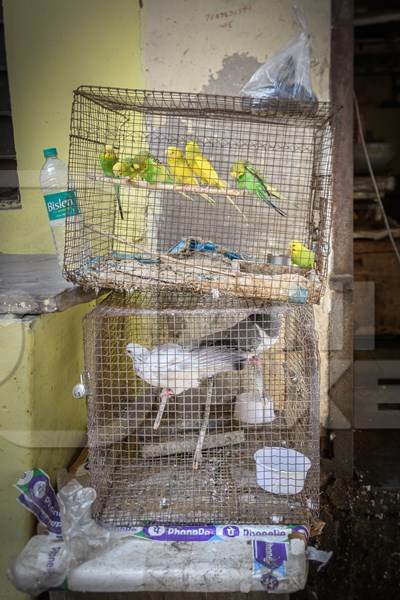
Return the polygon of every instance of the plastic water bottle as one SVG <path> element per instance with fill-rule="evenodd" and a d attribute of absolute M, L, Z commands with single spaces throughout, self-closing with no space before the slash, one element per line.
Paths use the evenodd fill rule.
<path fill-rule="evenodd" d="M 79 214 L 79 210 L 76 200 L 76 195 L 72 190 L 68 191 L 68 169 L 66 164 L 58 158 L 57 152 L 57 148 L 45 148 L 43 153 L 46 160 L 40 172 L 40 185 L 46 205 L 52 233 L 55 249 L 57 253 L 59 265 L 63 268 L 64 256 L 65 230 L 65 225 L 66 215 L 71 216 Z"/>

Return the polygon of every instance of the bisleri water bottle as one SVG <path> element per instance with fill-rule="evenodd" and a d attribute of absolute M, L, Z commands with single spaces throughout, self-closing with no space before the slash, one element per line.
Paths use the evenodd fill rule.
<path fill-rule="evenodd" d="M 54 243 L 57 254 L 60 267 L 63 267 L 64 258 L 65 226 L 66 216 L 71 216 L 79 214 L 79 211 L 74 191 L 68 189 L 68 169 L 66 164 L 58 158 L 57 152 L 57 148 L 45 148 L 43 153 L 46 160 L 40 172 L 40 185 L 46 205 L 53 238 Z"/>

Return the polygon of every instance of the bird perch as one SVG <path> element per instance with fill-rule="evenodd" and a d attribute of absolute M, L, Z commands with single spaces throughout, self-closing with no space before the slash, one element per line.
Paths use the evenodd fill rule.
<path fill-rule="evenodd" d="M 218 188 L 210 186 L 190 185 L 184 185 L 164 183 L 150 183 L 140 180 L 132 180 L 126 177 L 116 178 L 108 177 L 95 173 L 88 173 L 88 178 L 93 181 L 99 181 L 111 185 L 120 184 L 121 186 L 125 186 L 154 191 L 169 191 L 183 193 L 190 193 L 209 194 L 225 196 L 242 197 L 247 196 L 251 197 L 253 195 L 243 190 L 241 190 L 222 188 Z"/>
<path fill-rule="evenodd" d="M 204 414 L 199 436 L 196 447 L 193 460 L 193 470 L 197 470 L 202 460 L 202 450 L 206 433 L 208 428 L 210 414 L 211 402 L 213 387 L 213 381 L 208 379 L 207 386 L 207 393 Z"/>

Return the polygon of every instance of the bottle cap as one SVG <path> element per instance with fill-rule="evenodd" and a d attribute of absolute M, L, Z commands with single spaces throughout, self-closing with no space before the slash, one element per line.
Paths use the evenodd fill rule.
<path fill-rule="evenodd" d="M 57 149 L 53 147 L 54 148 L 47 148 L 43 150 L 44 157 L 46 158 L 53 157 L 57 157 Z"/>

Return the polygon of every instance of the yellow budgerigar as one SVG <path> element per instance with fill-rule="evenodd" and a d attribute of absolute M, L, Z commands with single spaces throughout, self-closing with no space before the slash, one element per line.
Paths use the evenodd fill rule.
<path fill-rule="evenodd" d="M 198 186 L 199 182 L 185 158 L 183 153 L 179 148 L 172 146 L 167 147 L 166 155 L 167 161 L 170 172 L 173 177 L 175 182 L 184 185 L 193 185 Z M 200 193 L 200 196 L 207 200 L 210 204 L 214 204 L 216 202 L 207 195 Z"/>
<path fill-rule="evenodd" d="M 184 156 L 183 152 L 178 148 L 171 146 L 168 148 L 166 153 L 167 161 L 170 171 L 173 176 L 176 183 L 187 185 L 198 185 L 199 183 L 188 163 Z"/>
<path fill-rule="evenodd" d="M 218 174 L 208 159 L 203 156 L 200 146 L 195 142 L 191 140 L 186 143 L 185 150 L 185 157 L 195 176 L 199 178 L 202 183 L 221 189 L 226 188 L 227 187 L 227 183 L 219 178 Z"/>
<path fill-rule="evenodd" d="M 289 245 L 289 250 L 291 258 L 292 263 L 298 266 L 305 268 L 313 268 L 315 263 L 315 253 L 302 244 L 299 240 L 292 240 Z"/>
<path fill-rule="evenodd" d="M 207 158 L 202 154 L 200 146 L 192 140 L 186 143 L 185 150 L 185 157 L 188 164 L 191 168 L 195 176 L 199 178 L 202 183 L 221 189 L 227 189 L 227 184 L 224 180 L 220 179 L 217 172 Z M 243 212 L 228 194 L 227 198 L 239 213 L 246 219 L 246 218 Z"/>

